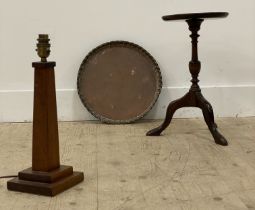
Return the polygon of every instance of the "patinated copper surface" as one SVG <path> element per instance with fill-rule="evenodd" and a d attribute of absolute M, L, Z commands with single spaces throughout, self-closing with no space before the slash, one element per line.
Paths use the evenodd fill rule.
<path fill-rule="evenodd" d="M 162 82 L 160 70 L 156 61 L 150 54 L 141 47 L 133 43 L 122 41 L 114 41 L 101 45 L 89 53 L 82 63 L 79 70 L 77 83 L 79 96 L 87 109 L 97 118 L 106 123 L 130 123 L 141 118 L 152 108 L 159 96 L 162 86 Z"/>

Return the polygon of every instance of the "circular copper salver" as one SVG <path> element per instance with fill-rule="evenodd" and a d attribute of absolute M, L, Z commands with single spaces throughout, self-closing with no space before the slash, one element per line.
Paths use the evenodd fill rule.
<path fill-rule="evenodd" d="M 132 43 L 124 41 L 113 41 L 101 45 L 89 53 L 83 61 L 80 67 L 77 81 L 78 93 L 84 106 L 87 108 L 90 113 L 103 122 L 115 124 L 130 123 L 142 118 L 145 114 L 149 112 L 157 100 L 161 91 L 162 85 L 162 80 L 160 70 L 158 65 L 154 58 L 145 50 L 141 47 Z"/>

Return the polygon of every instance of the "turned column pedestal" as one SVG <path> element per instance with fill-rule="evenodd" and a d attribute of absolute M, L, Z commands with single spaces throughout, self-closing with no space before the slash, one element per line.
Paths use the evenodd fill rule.
<path fill-rule="evenodd" d="M 213 109 L 211 105 L 204 97 L 201 92 L 201 90 L 198 84 L 199 80 L 198 81 L 198 76 L 200 72 L 201 67 L 201 63 L 198 59 L 198 40 L 200 27 L 205 18 L 222 18 L 228 16 L 228 13 L 222 12 L 213 12 L 209 13 L 201 13 L 181 14 L 165 16 L 164 15 L 163 20 L 167 21 L 178 20 L 186 20 L 187 23 L 191 32 L 190 36 L 192 40 L 192 59 L 189 64 L 189 68 L 192 78 L 192 84 L 190 89 L 188 93 L 181 98 L 174 101 L 170 103 L 167 109 L 166 116 L 164 122 L 158 127 L 149 131 L 146 136 L 159 136 L 170 124 L 174 114 L 178 109 L 185 107 L 196 107 L 201 109 L 206 123 L 216 143 L 224 146 L 229 145 L 227 141 L 224 137 L 218 130 L 217 124 L 215 123 Z"/>

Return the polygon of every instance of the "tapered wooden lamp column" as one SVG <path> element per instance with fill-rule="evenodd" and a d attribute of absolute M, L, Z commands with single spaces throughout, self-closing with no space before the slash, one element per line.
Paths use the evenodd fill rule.
<path fill-rule="evenodd" d="M 18 173 L 18 177 L 7 182 L 7 188 L 10 190 L 24 192 L 49 196 L 53 196 L 83 181 L 84 177 L 83 172 L 73 172 L 73 168 L 69 166 L 60 165 L 59 150 L 58 126 L 57 115 L 54 67 L 57 64 L 54 62 L 47 62 L 47 58 L 50 53 L 50 47 L 48 35 L 42 35 L 44 34 L 38 36 L 37 53 L 41 58 L 41 62 L 35 62 L 31 64 L 35 68 L 34 75 L 34 102 L 33 125 L 33 136 L 32 167 Z"/>

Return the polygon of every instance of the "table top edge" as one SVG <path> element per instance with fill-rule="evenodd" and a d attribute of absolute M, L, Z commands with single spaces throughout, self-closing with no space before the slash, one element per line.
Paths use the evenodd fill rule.
<path fill-rule="evenodd" d="M 204 12 L 202 13 L 186 13 L 180 14 L 166 15 L 161 18 L 165 21 L 183 20 L 192 19 L 199 19 L 216 18 L 224 18 L 228 16 L 230 14 L 227 12 Z"/>

